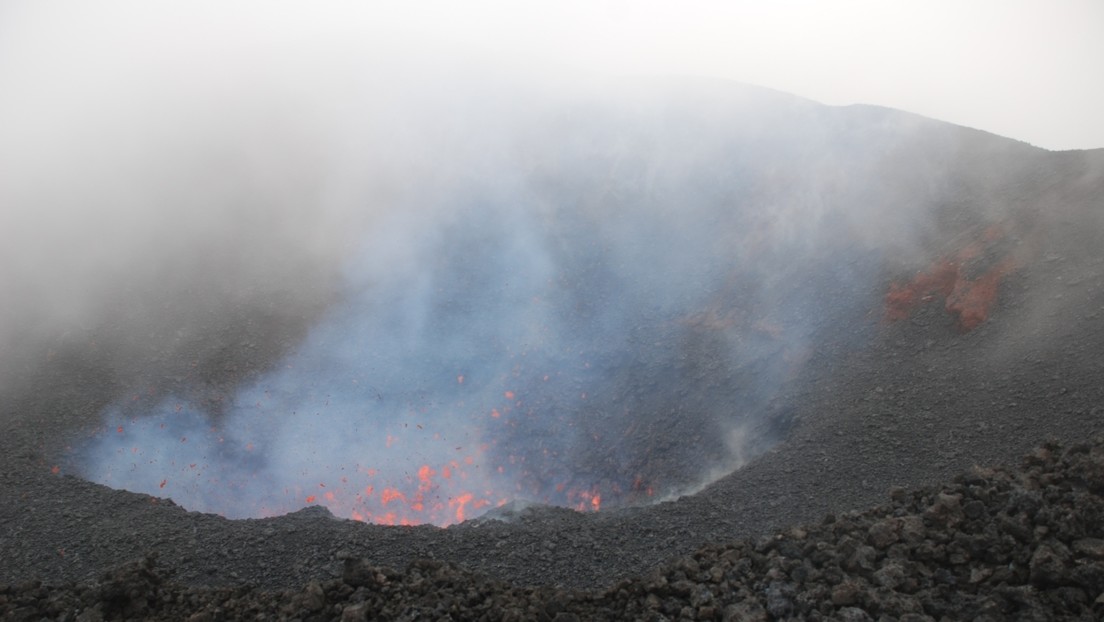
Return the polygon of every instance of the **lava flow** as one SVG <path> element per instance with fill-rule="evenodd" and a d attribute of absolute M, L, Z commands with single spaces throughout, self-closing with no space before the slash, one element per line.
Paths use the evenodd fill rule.
<path fill-rule="evenodd" d="M 1017 269 L 1018 261 L 1011 252 L 1001 252 L 1000 243 L 1007 239 L 1005 230 L 998 226 L 991 226 L 982 233 L 977 241 L 971 242 L 956 252 L 939 258 L 927 269 L 905 283 L 892 283 L 885 299 L 885 318 L 891 321 L 907 319 L 916 308 L 938 299 L 943 299 L 946 312 L 954 317 L 960 330 L 967 333 L 988 320 L 991 309 L 997 298 L 999 286 L 1003 278 Z"/>

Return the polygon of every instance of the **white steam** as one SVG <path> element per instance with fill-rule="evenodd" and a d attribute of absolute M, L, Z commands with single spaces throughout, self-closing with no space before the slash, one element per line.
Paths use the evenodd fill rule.
<path fill-rule="evenodd" d="M 642 502 L 693 487 L 755 455 L 774 439 L 785 388 L 829 335 L 841 354 L 864 341 L 869 321 L 843 336 L 835 328 L 880 308 L 881 262 L 926 257 L 931 209 L 959 192 L 942 159 L 961 134 L 932 122 L 882 109 L 837 109 L 762 89 L 697 80 L 588 80 L 481 67 L 335 20 L 332 13 L 300 22 L 284 6 L 259 14 L 170 12 L 130 5 L 126 11 L 28 12 L 21 23 L 46 20 L 40 38 L 10 37 L 0 51 L 0 293 L 7 303 L 0 327 L 0 348 L 10 353 L 1 375 L 56 365 L 58 354 L 113 371 L 102 421 L 72 459 L 77 471 L 94 481 L 174 499 L 186 507 L 238 517 L 283 513 L 313 502 L 364 520 L 450 523 L 516 498 L 589 509 Z"/>

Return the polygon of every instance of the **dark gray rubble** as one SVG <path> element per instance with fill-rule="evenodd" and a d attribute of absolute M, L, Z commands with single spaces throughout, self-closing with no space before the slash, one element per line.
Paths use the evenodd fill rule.
<path fill-rule="evenodd" d="M 1018 471 L 976 468 L 941 487 L 892 490 L 890 502 L 869 510 L 829 514 L 816 524 L 794 526 L 771 535 L 710 545 L 635 579 L 622 581 L 605 590 L 574 590 L 550 587 L 520 587 L 472 573 L 446 562 L 419 559 L 400 571 L 378 567 L 361 558 L 344 558 L 341 577 L 276 592 L 253 587 L 197 588 L 174 582 L 172 569 L 159 562 L 154 553 L 103 575 L 99 581 L 50 587 L 38 581 L 0 588 L 0 614 L 11 620 L 192 620 L 251 619 L 326 620 L 574 620 L 597 619 L 675 620 L 1005 620 L 1099 619 L 1104 613 L 1104 439 L 1064 447 L 1052 441 L 1025 457 Z"/>

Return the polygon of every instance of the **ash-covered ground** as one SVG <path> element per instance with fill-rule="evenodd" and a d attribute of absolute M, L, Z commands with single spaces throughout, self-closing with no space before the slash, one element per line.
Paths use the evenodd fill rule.
<path fill-rule="evenodd" d="M 367 620 L 372 619 L 525 620 L 633 619 L 642 620 L 756 620 L 779 619 L 842 620 L 1031 619 L 1099 619 L 1104 607 L 1104 543 L 1101 521 L 1104 505 L 1104 438 L 1065 447 L 1050 441 L 1025 457 L 1019 471 L 976 468 L 940 488 L 892 489 L 890 501 L 871 510 L 827 514 L 818 524 L 798 525 L 771 535 L 707 545 L 647 573 L 598 590 L 521 586 L 475 574 L 451 563 L 425 559 L 412 562 L 402 571 L 376 566 L 365 558 L 345 557 L 339 579 L 313 580 L 298 589 L 273 590 L 244 585 L 219 588 L 191 587 L 175 582 L 154 553 L 103 574 L 98 581 L 49 587 L 36 580 L 0 588 L 0 612 L 10 619 L 236 619 Z"/>
<path fill-rule="evenodd" d="M 237 520 L 189 511 L 169 501 L 90 483 L 58 467 L 104 423 L 104 410 L 139 387 L 183 394 L 218 416 L 220 397 L 257 378 L 290 353 L 341 295 L 333 274 L 311 256 L 284 258 L 306 290 L 284 291 L 263 261 L 237 263 L 226 289 L 182 308 L 157 304 L 198 288 L 223 257 L 182 270 L 192 281 L 130 281 L 158 286 L 110 292 L 121 302 L 83 328 L 54 333 L 24 317 L 36 330 L 9 338 L 14 354 L 5 361 L 0 493 L 0 584 L 22 585 L 1 594 L 7 614 L 33 619 L 47 609 L 35 580 L 52 587 L 76 581 L 56 610 L 95 609 L 104 615 L 171 617 L 208 608 L 212 619 L 266 590 L 302 590 L 248 614 L 337 618 L 504 615 L 755 618 L 897 616 L 970 617 L 1091 615 L 1099 590 L 1099 447 L 1042 453 L 1024 480 L 985 471 L 945 492 L 915 492 L 978 466 L 1007 468 L 1048 438 L 1071 446 L 1102 433 L 1104 353 L 1104 155 L 1100 151 L 1052 153 L 989 135 L 872 108 L 829 109 L 802 102 L 779 112 L 777 95 L 755 94 L 755 109 L 776 111 L 764 130 L 727 136 L 750 145 L 716 170 L 739 166 L 774 179 L 747 195 L 768 204 L 796 187 L 828 191 L 833 199 L 876 203 L 867 213 L 924 214 L 904 252 L 846 254 L 868 277 L 832 291 L 791 280 L 754 293 L 756 272 L 726 281 L 672 329 L 692 352 L 673 386 L 663 386 L 666 358 L 610 379 L 622 384 L 602 406 L 662 402 L 636 437 L 628 464 L 695 474 L 694 442 L 717 453 L 711 428 L 727 397 L 770 384 L 745 432 L 752 441 L 746 464 L 690 496 L 584 514 L 567 508 L 507 506 L 490 517 L 449 526 L 389 527 L 336 518 L 320 506 L 273 518 Z M 802 305 L 802 348 L 772 345 L 738 362 L 708 354 L 743 331 L 767 345 L 796 322 L 780 311 L 793 290 L 819 297 Z M 787 557 L 821 565 L 805 539 L 849 550 L 839 572 L 816 575 L 826 587 L 806 592 Z M 569 179 L 597 185 L 607 168 L 539 162 L 533 176 L 550 188 Z M 661 115 L 682 132 L 724 115 L 724 111 L 684 100 Z M 984 567 L 976 550 L 958 563 L 951 542 L 971 550 L 979 533 L 1009 545 Z M 816 157 L 790 158 L 808 137 L 784 132 L 795 118 L 802 129 L 825 123 Z M 805 169 L 823 176 L 838 162 L 864 165 L 856 172 L 795 187 Z M 583 443 L 581 473 L 602 472 L 602 441 Z M 863 591 L 869 585 L 906 592 L 919 580 L 909 602 L 885 603 Z M 780 146 L 765 164 L 740 160 L 766 141 Z M 154 553 L 157 561 L 130 568 L 93 587 L 103 573 Z M 590 188 L 576 199 L 617 201 L 617 188 Z M 1001 515 L 1016 523 L 992 534 L 984 519 Z M 739 567 L 743 584 L 704 575 Z M 893 504 L 866 516 L 847 513 L 883 503 L 895 488 Z M 566 122 L 561 134 L 578 140 L 590 130 Z M 929 571 L 887 570 L 889 559 L 902 568 L 921 561 Z M 851 235 L 861 222 L 820 226 Z M 1085 511 L 1072 527 L 1051 515 Z M 658 183 L 687 171 L 671 161 Z M 905 547 L 880 540 L 884 524 Z M 631 188 L 634 174 L 621 172 L 612 180 Z M 649 200 L 677 202 L 677 196 L 657 192 Z M 1000 593 L 991 604 L 973 595 Z"/>

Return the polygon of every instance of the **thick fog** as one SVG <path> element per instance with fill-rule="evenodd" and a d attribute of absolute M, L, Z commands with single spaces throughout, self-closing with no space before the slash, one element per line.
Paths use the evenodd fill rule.
<path fill-rule="evenodd" d="M 319 502 L 341 516 L 383 522 L 452 523 L 518 498 L 588 510 L 657 500 L 693 489 L 762 451 L 784 431 L 791 382 L 862 345 L 881 318 L 888 271 L 930 260 L 948 200 L 975 199 L 981 224 L 1014 210 L 986 180 L 951 175 L 964 132 L 918 117 L 872 107 L 833 108 L 763 89 L 709 80 L 583 79 L 485 65 L 466 57 L 438 63 L 410 46 L 287 24 L 276 30 L 222 30 L 162 19 L 157 30 L 100 21 L 5 43 L 0 70 L 0 293 L 5 301 L 0 346 L 7 353 L 1 383 L 64 364 L 100 369 L 108 393 L 103 412 L 80 430 L 64 470 L 108 485 L 170 498 L 188 508 L 239 517 L 279 514 Z M 1011 144 L 985 166 L 1030 148 Z"/>

